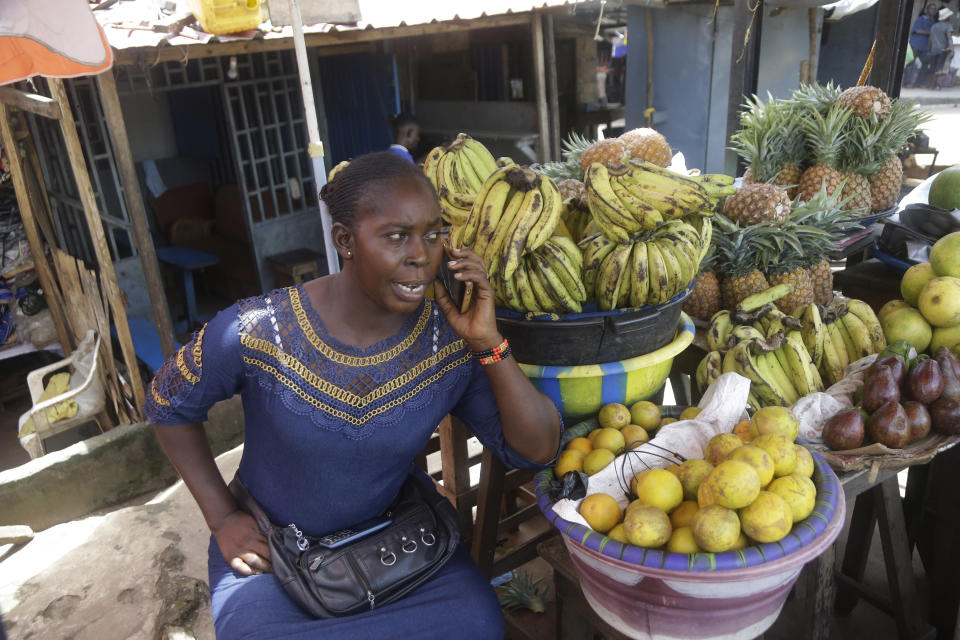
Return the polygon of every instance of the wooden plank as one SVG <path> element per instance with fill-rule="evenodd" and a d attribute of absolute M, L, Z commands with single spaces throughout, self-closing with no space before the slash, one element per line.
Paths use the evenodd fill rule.
<path fill-rule="evenodd" d="M 561 139 L 556 54 L 556 47 L 554 27 L 554 16 L 550 14 L 543 14 L 544 26 L 544 35 L 546 59 L 545 63 L 547 75 L 547 92 L 550 110 L 550 158 L 557 161 L 561 160 L 560 137 Z"/>
<path fill-rule="evenodd" d="M 839 574 L 849 577 L 858 582 L 862 581 L 868 558 L 873 531 L 877 520 L 873 498 L 870 493 L 866 493 L 856 498 L 850 524 L 844 556 Z M 841 615 L 845 615 L 852 611 L 859 599 L 859 595 L 855 589 L 851 588 L 841 580 L 837 590 L 836 603 L 836 611 Z"/>
<path fill-rule="evenodd" d="M 485 448 L 482 459 L 476 520 L 471 553 L 474 561 L 487 577 L 492 577 L 500 508 L 503 492 L 506 469 L 502 462 L 489 450 Z"/>
<path fill-rule="evenodd" d="M 755 94 L 757 89 L 761 31 L 764 8 L 763 0 L 735 0 L 733 10 L 733 28 L 726 133 L 725 139 L 729 139 L 740 128 L 740 109 L 745 97 Z M 737 176 L 743 168 L 742 158 L 727 150 L 728 158 L 737 157 Z"/>
<path fill-rule="evenodd" d="M 112 343 L 110 336 L 110 325 L 106 308 L 98 284 L 96 274 L 91 270 L 85 268 L 81 262 L 77 260 L 77 269 L 79 274 L 84 296 L 89 302 L 98 335 L 101 337 L 101 347 L 99 354 L 101 366 L 100 370 L 103 375 L 105 386 L 113 401 L 115 412 L 119 404 L 119 387 L 113 354 Z M 105 431 L 110 429 L 115 425 L 109 420 L 105 425 L 101 424 L 101 429 Z"/>
<path fill-rule="evenodd" d="M 824 13 L 821 8 L 817 7 L 808 9 L 808 20 L 809 48 L 807 64 L 807 76 L 804 81 L 809 84 L 816 81 L 818 65 L 820 43 L 822 36 Z"/>
<path fill-rule="evenodd" d="M 873 86 L 881 87 L 891 98 L 899 97 L 914 0 L 879 0 L 875 23 L 876 41 L 873 69 L 869 81 Z"/>
<path fill-rule="evenodd" d="M 123 356 L 129 375 L 135 401 L 135 409 L 138 413 L 144 402 L 144 388 L 141 380 L 123 305 L 109 249 L 98 210 L 96 201 L 68 98 L 62 80 L 49 77 L 48 82 L 53 96 L 61 107 L 60 126 L 84 211 L 92 243 L 97 260 L 106 296 L 109 301 Z"/>
<path fill-rule="evenodd" d="M 376 29 L 347 30 L 324 33 L 305 34 L 306 47 L 335 47 L 343 45 L 445 33 L 453 33 L 482 29 L 526 25 L 530 24 L 530 16 L 524 12 L 505 15 L 465 20 L 457 20 L 437 23 Z M 115 52 L 115 66 L 137 65 L 142 61 L 152 64 L 168 61 L 179 61 L 201 58 L 293 49 L 293 38 L 276 38 L 177 46 L 143 47 L 123 49 Z M 566 9 L 557 9 L 560 13 Z"/>
<path fill-rule="evenodd" d="M 797 584 L 797 592 L 804 603 L 806 632 L 802 636 L 809 640 L 829 640 L 835 593 L 834 566 L 835 565 L 835 543 L 814 560 L 805 565 Z"/>
<path fill-rule="evenodd" d="M 61 114 L 59 105 L 52 99 L 41 95 L 24 92 L 9 86 L 0 87 L 0 102 L 10 106 L 42 116 L 53 119 L 59 119 Z"/>
<path fill-rule="evenodd" d="M 535 11 L 530 17 L 533 41 L 534 72 L 535 76 L 538 125 L 538 131 L 540 135 L 538 147 L 538 162 L 547 162 L 551 152 L 549 112 L 546 90 L 546 80 L 544 38 L 542 16 Z"/>
<path fill-rule="evenodd" d="M 135 168 L 128 136 L 112 70 L 96 76 L 115 158 L 129 215 L 133 226 L 133 236 L 142 266 L 155 323 L 158 331 L 161 349 L 165 358 L 171 357 L 175 352 L 174 333 L 160 271 Z"/>
<path fill-rule="evenodd" d="M 15 194 L 28 243 L 40 283 L 44 291 L 44 296 L 50 309 L 56 332 L 65 355 L 69 355 L 72 351 L 75 343 L 71 340 L 64 315 L 64 310 L 58 301 L 55 293 L 58 289 L 45 253 L 44 246 L 39 236 L 32 200 L 27 186 L 24 168 L 10 124 L 8 109 L 4 104 L 0 104 L 0 138 L 7 153 Z"/>
<path fill-rule="evenodd" d="M 913 638 L 918 636 L 923 627 L 916 598 L 916 580 L 912 565 L 912 555 L 908 540 L 897 477 L 892 477 L 873 490 L 877 508 L 880 538 L 884 553 L 887 579 L 900 638 Z"/>
<path fill-rule="evenodd" d="M 446 416 L 439 426 L 439 434 L 441 450 L 441 470 L 444 488 L 449 491 L 448 496 L 459 514 L 463 531 L 468 531 L 473 523 L 472 508 L 474 503 L 464 496 L 470 489 L 470 482 L 467 443 L 470 433 L 466 426 L 459 420 L 451 416 Z"/>

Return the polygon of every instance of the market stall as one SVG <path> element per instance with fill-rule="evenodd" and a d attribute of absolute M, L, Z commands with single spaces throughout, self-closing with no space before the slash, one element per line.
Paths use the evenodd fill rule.
<path fill-rule="evenodd" d="M 960 278 L 955 269 L 960 234 L 947 234 L 933 245 L 923 276 L 906 276 L 902 284 L 906 301 L 884 304 L 899 293 L 886 288 L 868 301 L 836 292 L 831 257 L 851 230 L 884 222 L 897 211 L 902 172 L 898 155 L 925 115 L 874 88 L 803 85 L 786 100 L 746 101 L 732 143 L 749 168 L 743 178 L 691 171 L 676 163 L 664 136 L 648 128 L 604 140 L 567 139 L 563 161 L 526 167 L 492 155 L 467 133 L 429 153 L 423 169 L 437 191 L 453 245 L 469 247 L 481 256 L 496 293 L 498 323 L 528 378 L 557 404 L 568 426 L 555 468 L 540 473 L 534 482 L 539 506 L 564 543 L 544 542 L 539 548 L 556 573 L 558 623 L 572 608 L 589 614 L 574 628 L 600 630 L 612 637 L 755 637 L 774 624 L 790 591 L 797 588 L 810 612 L 806 637 L 827 637 L 835 592 L 844 611 L 861 597 L 894 617 L 900 637 L 917 637 L 930 629 L 915 593 L 910 553 L 924 527 L 951 527 L 948 501 L 918 472 L 912 472 L 904 516 L 896 474 L 909 468 L 926 469 L 960 443 Z M 878 596 L 861 583 L 873 524 L 879 519 L 890 598 Z M 942 578 L 932 621 L 942 628 L 956 618 L 956 585 Z M 667 378 L 678 382 L 686 372 L 692 379 L 691 401 L 664 407 L 662 393 Z M 934 534 L 921 542 L 925 563 L 949 553 Z M 834 542 L 841 534 L 848 540 L 841 573 L 834 577 Z M 853 526 L 844 532 L 844 512 L 853 509 Z M 522 599 L 517 589 L 504 590 L 509 603 Z"/>

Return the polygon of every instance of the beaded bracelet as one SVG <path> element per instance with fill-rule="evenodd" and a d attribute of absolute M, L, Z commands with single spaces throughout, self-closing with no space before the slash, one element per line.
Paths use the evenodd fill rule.
<path fill-rule="evenodd" d="M 489 350 L 479 351 L 475 351 L 471 353 L 472 357 L 479 360 L 479 363 L 484 366 L 499 362 L 511 354 L 512 351 L 507 340 L 505 338 L 501 344 Z"/>

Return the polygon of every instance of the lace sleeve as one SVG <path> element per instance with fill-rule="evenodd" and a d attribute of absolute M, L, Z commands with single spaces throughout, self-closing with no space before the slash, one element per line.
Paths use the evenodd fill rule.
<path fill-rule="evenodd" d="M 194 334 L 193 338 L 162 365 L 156 373 L 147 390 L 143 413 L 152 424 L 182 424 L 205 421 L 209 409 L 217 402 L 231 397 L 238 391 L 242 375 L 240 360 L 237 309 L 235 305 L 219 313 L 216 317 Z"/>

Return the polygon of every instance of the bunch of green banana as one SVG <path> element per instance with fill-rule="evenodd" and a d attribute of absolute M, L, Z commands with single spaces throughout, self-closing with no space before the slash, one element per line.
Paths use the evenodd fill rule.
<path fill-rule="evenodd" d="M 423 171 L 437 191 L 443 217 L 447 222 L 456 227 L 464 224 L 469 215 L 477 195 L 486 179 L 497 167 L 497 162 L 483 144 L 461 132 L 452 143 L 445 147 L 436 147 L 429 152 L 423 164 Z"/>
<path fill-rule="evenodd" d="M 771 405 L 790 406 L 807 394 L 824 390 L 823 380 L 803 338 L 803 324 L 801 320 L 785 315 L 772 304 L 778 298 L 789 293 L 789 287 L 777 286 L 747 299 L 735 313 L 724 310 L 715 314 L 711 319 L 706 338 L 709 351 L 698 367 L 695 378 L 701 392 L 721 374 L 733 371 L 751 380 L 751 403 L 754 408 Z"/>
<path fill-rule="evenodd" d="M 492 280 L 496 295 L 496 304 L 516 311 L 539 313 L 579 313 L 586 298 L 586 291 L 581 277 L 582 255 L 576 244 L 567 235 L 555 234 L 531 252 L 524 255 L 509 278 L 505 278 L 501 272 L 496 273 Z"/>
<path fill-rule="evenodd" d="M 866 356 L 882 351 L 886 346 L 886 340 L 881 326 L 872 308 L 865 302 L 855 299 L 836 298 L 829 306 L 810 309 L 815 305 L 807 305 L 793 313 L 799 315 L 803 323 L 804 342 L 820 343 L 821 347 L 819 366 L 821 375 L 829 384 L 833 384 L 843 378 L 847 365 Z"/>
<path fill-rule="evenodd" d="M 679 219 L 662 223 L 654 230 L 634 237 L 632 242 L 612 242 L 604 233 L 597 232 L 583 239 L 579 245 L 584 253 L 583 281 L 588 293 L 595 299 L 600 310 L 661 304 L 684 291 L 694 278 L 699 267 L 698 257 L 701 251 L 701 239 L 692 226 Z"/>
<path fill-rule="evenodd" d="M 611 169 L 597 162 L 588 168 L 585 178 L 588 205 L 598 227 L 612 240 L 625 243 L 637 232 L 656 228 L 662 222 L 692 215 L 712 216 L 719 199 L 732 192 L 733 177 L 716 174 L 690 177 L 641 161 L 631 160 L 626 164 Z"/>
<path fill-rule="evenodd" d="M 562 204 L 559 190 L 553 181 L 537 174 L 527 167 L 510 165 L 495 169 L 483 184 L 475 199 L 474 205 L 460 229 L 455 229 L 453 240 L 460 246 L 470 246 L 483 259 L 488 275 L 504 283 L 508 283 L 519 266 L 522 258 L 544 244 L 557 229 L 561 218 Z"/>

